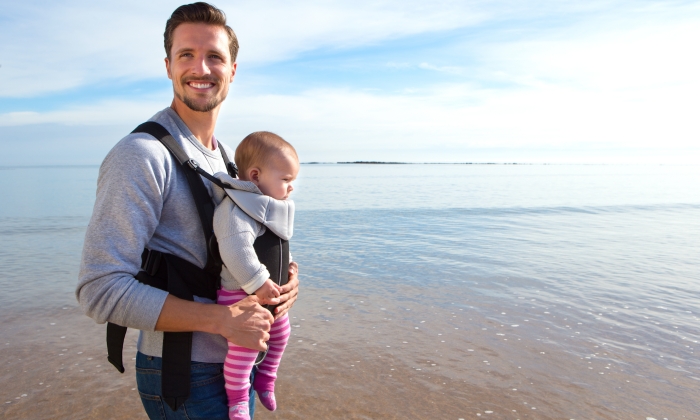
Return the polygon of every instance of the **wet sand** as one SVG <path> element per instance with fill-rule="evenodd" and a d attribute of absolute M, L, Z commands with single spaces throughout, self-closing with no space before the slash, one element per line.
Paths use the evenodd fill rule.
<path fill-rule="evenodd" d="M 365 331 L 373 341 L 364 348 L 357 348 L 343 341 L 344 332 L 338 329 L 339 318 L 327 317 L 306 321 L 297 316 L 293 321 L 294 335 L 280 372 L 277 392 L 280 410 L 271 414 L 258 404 L 256 418 L 268 419 L 346 418 L 350 419 L 405 418 L 471 418 L 477 413 L 491 411 L 504 415 L 507 408 L 518 407 L 512 392 L 466 382 L 444 370 L 441 355 L 422 348 L 424 356 L 434 360 L 422 360 L 409 345 L 396 351 L 384 344 L 389 337 L 384 336 L 376 342 L 371 335 L 382 332 Z M 4 367 L 0 380 L 4 384 L 0 395 L 5 404 L 0 409 L 3 418 L 29 419 L 42 418 L 99 418 L 128 419 L 145 418 L 135 386 L 133 365 L 127 365 L 127 372 L 121 376 L 107 361 L 103 341 L 104 327 L 95 324 L 74 307 L 69 307 L 53 315 L 28 323 L 26 317 L 18 316 L 7 320 L 3 329 L 5 341 L 1 354 Z M 132 331 L 127 338 L 124 356 L 129 361 L 135 354 L 136 334 Z M 541 404 L 539 417 L 525 412 L 517 418 L 547 418 Z M 453 360 L 467 368 L 468 360 Z M 403 358 L 406 354 L 412 355 L 408 361 Z"/>
<path fill-rule="evenodd" d="M 107 362 L 104 340 L 104 326 L 96 324 L 88 318 L 74 305 L 39 314 L 27 312 L 4 317 L 2 345 L 0 356 L 3 367 L 0 379 L 1 417 L 11 419 L 57 419 L 61 418 L 88 419 L 127 419 L 148 418 L 142 413 L 133 375 L 133 364 L 123 376 Z M 130 332 L 126 341 L 124 357 L 129 361 L 135 354 L 136 332 Z"/>
<path fill-rule="evenodd" d="M 331 289 L 303 288 L 304 299 L 296 305 L 292 314 L 293 335 L 279 373 L 277 389 L 279 410 L 271 414 L 258 404 L 256 419 L 318 419 L 333 418 L 362 419 L 459 419 L 484 418 L 507 419 L 582 419 L 697 418 L 697 381 L 682 375 L 672 377 L 664 370 L 620 350 L 613 344 L 600 346 L 586 340 L 573 344 L 547 339 L 536 325 L 505 325 L 494 319 L 478 318 L 470 310 L 447 303 L 433 307 L 406 297 L 417 291 L 404 290 L 402 299 L 388 300 Z M 0 357 L 3 367 L 0 379 L 0 417 L 18 419 L 53 418 L 89 419 L 94 418 L 131 419 L 144 418 L 135 385 L 133 364 L 121 376 L 106 360 L 104 328 L 81 314 L 76 305 L 67 305 L 42 312 L 3 314 L 3 337 Z M 134 357 L 136 333 L 131 332 L 125 347 L 125 361 Z M 574 354 L 574 348 L 586 351 Z"/>

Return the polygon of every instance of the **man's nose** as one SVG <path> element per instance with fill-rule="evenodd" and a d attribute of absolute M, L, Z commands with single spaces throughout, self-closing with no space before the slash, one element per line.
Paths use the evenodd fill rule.
<path fill-rule="evenodd" d="M 192 71 L 194 74 L 201 75 L 206 75 L 211 73 L 210 69 L 207 64 L 206 59 L 206 57 L 202 57 L 198 59 L 197 59 L 193 65 Z"/>

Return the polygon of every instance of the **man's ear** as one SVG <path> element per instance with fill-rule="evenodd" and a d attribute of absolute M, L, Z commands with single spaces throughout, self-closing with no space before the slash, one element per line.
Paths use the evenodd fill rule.
<path fill-rule="evenodd" d="M 231 74 L 230 83 L 233 82 L 237 68 L 237 62 L 234 62 L 232 65 L 232 70 Z"/>
<path fill-rule="evenodd" d="M 168 57 L 165 57 L 164 59 L 166 67 L 166 70 L 168 78 L 172 80 L 172 76 L 170 66 L 170 61 Z"/>

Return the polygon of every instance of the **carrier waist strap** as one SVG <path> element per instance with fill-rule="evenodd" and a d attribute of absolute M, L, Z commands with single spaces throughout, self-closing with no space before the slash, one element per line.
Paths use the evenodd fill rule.
<path fill-rule="evenodd" d="M 220 286 L 220 278 L 209 274 L 203 269 L 176 256 L 152 250 L 145 249 L 142 255 L 142 270 L 134 277 L 140 282 L 165 291 L 179 298 L 192 301 L 194 296 L 204 297 L 215 301 L 217 291 Z M 164 401 L 175 411 L 190 395 L 190 376 L 192 337 L 192 332 L 164 332 L 162 359 L 162 393 Z M 123 345 L 127 328 L 108 322 L 107 335 L 108 359 L 120 372 L 124 373 L 123 358 Z"/>

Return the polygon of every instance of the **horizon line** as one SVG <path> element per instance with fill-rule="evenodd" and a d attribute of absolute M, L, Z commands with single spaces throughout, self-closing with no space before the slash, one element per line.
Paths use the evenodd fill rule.
<path fill-rule="evenodd" d="M 683 166 L 698 166 L 699 164 L 675 163 L 596 163 L 592 162 L 588 163 L 573 163 L 533 162 L 411 162 L 389 161 L 340 161 L 336 162 L 330 161 L 325 162 L 321 161 L 312 161 L 308 162 L 299 162 L 304 165 L 325 164 L 349 165 L 351 164 L 370 165 L 631 165 L 660 165 Z"/>
<path fill-rule="evenodd" d="M 700 163 L 594 163 L 563 163 L 541 162 L 411 162 L 389 161 L 311 161 L 307 162 L 300 162 L 301 165 L 499 165 L 503 166 L 510 165 L 535 166 L 700 166 Z M 51 164 L 11 165 L 4 165 L 0 164 L 0 170 L 42 168 L 94 167 L 99 167 L 101 163 L 93 164 Z"/>

